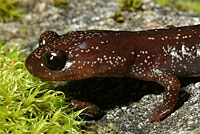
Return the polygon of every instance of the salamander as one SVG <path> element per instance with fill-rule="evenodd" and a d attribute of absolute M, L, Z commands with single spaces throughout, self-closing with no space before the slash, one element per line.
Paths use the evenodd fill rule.
<path fill-rule="evenodd" d="M 162 105 L 156 107 L 153 113 L 149 118 L 150 122 L 159 122 L 173 112 L 178 100 L 180 85 L 178 77 L 199 76 L 200 74 L 200 25 L 192 25 L 194 26 L 174 27 L 170 27 L 162 29 L 154 29 L 142 31 L 113 31 L 101 30 L 75 31 L 69 32 L 63 35 L 59 35 L 52 31 L 47 31 L 41 34 L 39 41 L 39 47 L 28 56 L 25 63 L 26 67 L 31 74 L 43 80 L 52 81 L 67 81 L 84 79 L 92 77 L 129 77 L 149 81 L 154 81 L 165 87 L 163 101 Z"/>

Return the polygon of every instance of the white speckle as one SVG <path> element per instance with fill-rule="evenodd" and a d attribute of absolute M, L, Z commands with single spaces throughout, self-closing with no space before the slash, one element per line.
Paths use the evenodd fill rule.
<path fill-rule="evenodd" d="M 185 47 L 185 45 L 182 45 L 182 52 L 183 58 L 185 54 L 187 54 Z"/>
<path fill-rule="evenodd" d="M 155 40 L 155 38 L 154 37 L 150 37 L 147 39 L 151 40 Z"/>
<path fill-rule="evenodd" d="M 46 42 L 44 39 L 42 42 L 43 46 Z"/>
<path fill-rule="evenodd" d="M 163 72 L 158 69 L 154 69 L 153 71 L 157 74 L 161 76 L 163 75 Z"/>
<path fill-rule="evenodd" d="M 182 37 L 183 39 L 188 37 L 189 36 L 184 36 Z"/>
<path fill-rule="evenodd" d="M 189 47 L 188 49 L 185 45 L 182 45 L 182 54 L 183 58 L 185 55 L 190 56 L 191 56 L 191 53 L 189 52 L 187 52 L 187 48 L 189 51 Z"/>
<path fill-rule="evenodd" d="M 199 58 L 200 54 L 200 48 L 197 48 L 197 55 Z"/>

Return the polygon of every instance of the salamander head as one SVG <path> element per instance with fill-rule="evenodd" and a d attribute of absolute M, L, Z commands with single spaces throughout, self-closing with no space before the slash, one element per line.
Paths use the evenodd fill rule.
<path fill-rule="evenodd" d="M 51 31 L 48 31 L 43 33 L 40 37 L 39 42 L 39 47 L 28 56 L 25 63 L 26 67 L 31 74 L 44 80 L 57 81 L 64 81 L 82 79 L 92 77 L 92 76 L 94 72 L 90 64 L 92 60 L 95 60 L 91 57 L 92 53 L 88 53 L 85 51 L 89 51 L 87 43 L 83 40 L 83 42 L 80 38 L 80 34 L 82 33 L 77 32 L 73 32 L 60 36 L 56 33 Z"/>

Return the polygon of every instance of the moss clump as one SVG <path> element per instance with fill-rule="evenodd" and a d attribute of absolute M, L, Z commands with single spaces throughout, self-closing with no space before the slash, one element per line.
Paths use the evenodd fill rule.
<path fill-rule="evenodd" d="M 69 3 L 65 0 L 53 0 L 53 2 L 52 2 L 54 6 L 62 8 L 69 8 Z"/>
<path fill-rule="evenodd" d="M 3 41 L 0 41 L 0 133 L 44 133 L 51 134 L 60 133 L 58 134 L 67 133 L 75 133 L 79 134 L 84 132 L 80 128 L 83 122 L 79 117 L 81 111 L 75 112 L 69 109 L 64 93 L 59 91 L 50 90 L 50 87 L 54 85 L 52 83 L 44 82 L 30 75 L 25 68 L 24 64 L 25 56 L 21 55 L 19 49 L 13 48 L 6 49 L 6 45 L 3 45 Z"/>
<path fill-rule="evenodd" d="M 124 22 L 124 18 L 120 11 L 116 11 L 114 16 L 112 17 L 115 21 L 120 22 Z"/>
<path fill-rule="evenodd" d="M 194 13 L 200 14 L 200 7 L 199 9 L 200 5 L 200 1 L 194 0 L 176 0 L 178 1 L 170 0 L 152 0 L 156 3 L 157 3 L 162 6 L 167 6 L 173 8 L 171 7 L 175 7 L 181 10 L 188 11 L 190 10 L 196 12 Z"/>
<path fill-rule="evenodd" d="M 154 2 L 159 4 L 160 6 L 164 6 L 173 7 L 174 3 L 173 4 L 174 0 L 153 0 Z"/>
<path fill-rule="evenodd" d="M 22 9 L 17 6 L 19 6 L 19 2 L 16 0 L 0 0 L 0 20 L 1 22 L 12 21 L 16 19 L 21 17 L 22 11 Z"/>
<path fill-rule="evenodd" d="M 124 11 L 131 11 L 142 10 L 142 5 L 144 4 L 142 0 L 115 0 L 120 3 L 120 11 L 116 11 L 113 17 L 112 18 L 116 21 L 122 23 L 120 22 L 124 22 L 124 17 L 121 12 Z"/>
<path fill-rule="evenodd" d="M 189 11 L 189 10 L 193 11 L 198 14 L 200 14 L 200 1 L 196 1 L 186 0 L 179 0 L 176 4 L 176 6 L 177 8 L 182 10 Z"/>
<path fill-rule="evenodd" d="M 142 9 L 143 1 L 141 0 L 116 0 L 122 5 L 120 7 L 122 11 L 131 11 L 138 10 Z"/>

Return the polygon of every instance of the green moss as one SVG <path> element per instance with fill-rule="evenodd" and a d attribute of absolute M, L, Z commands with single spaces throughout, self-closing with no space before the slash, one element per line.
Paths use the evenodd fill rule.
<path fill-rule="evenodd" d="M 173 7 L 173 4 L 174 0 L 153 0 L 154 2 L 160 4 L 158 5 L 164 6 Z"/>
<path fill-rule="evenodd" d="M 200 5 L 200 1 L 194 0 L 176 0 L 178 1 L 172 0 L 152 0 L 156 3 L 157 3 L 162 6 L 175 7 L 181 10 L 188 11 L 190 10 L 196 12 L 198 14 L 200 14 L 200 7 L 199 9 Z"/>
<path fill-rule="evenodd" d="M 141 0 L 116 0 L 120 3 L 120 7 L 122 11 L 131 11 L 138 10 L 142 9 L 143 1 Z"/>
<path fill-rule="evenodd" d="M 54 6 L 62 8 L 69 8 L 69 3 L 65 0 L 53 0 L 53 2 L 52 2 Z"/>
<path fill-rule="evenodd" d="M 176 7 L 179 9 L 187 11 L 191 10 L 198 14 L 200 14 L 200 1 L 196 1 L 186 0 L 180 0 L 176 3 Z"/>
<path fill-rule="evenodd" d="M 113 17 L 112 17 L 115 21 L 120 22 L 120 23 L 124 21 L 124 16 L 120 13 L 123 11 L 131 11 L 142 10 L 142 5 L 144 4 L 143 0 L 115 0 L 120 3 L 120 11 L 116 11 Z"/>
<path fill-rule="evenodd" d="M 124 22 L 124 18 L 120 11 L 116 11 L 114 16 L 112 17 L 115 21 L 120 22 Z"/>
<path fill-rule="evenodd" d="M 1 22 L 12 21 L 20 17 L 21 17 L 22 11 L 22 9 L 18 7 L 19 2 L 16 0 L 0 0 L 0 20 Z"/>
<path fill-rule="evenodd" d="M 37 133 L 43 133 L 52 134 L 57 133 L 61 134 L 64 133 L 81 133 L 85 132 L 79 128 L 83 122 L 79 117 L 81 111 L 75 112 L 69 109 L 64 93 L 59 91 L 55 91 L 50 89 L 53 85 L 52 83 L 48 82 L 44 82 L 36 78 L 29 74 L 24 65 L 25 56 L 19 53 L 21 53 L 18 48 L 12 48 L 6 49 L 6 45 L 3 45 L 3 41 L 0 39 L 0 133 Z"/>

